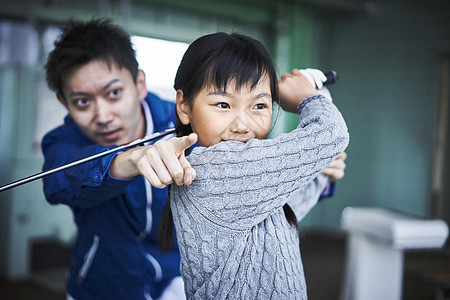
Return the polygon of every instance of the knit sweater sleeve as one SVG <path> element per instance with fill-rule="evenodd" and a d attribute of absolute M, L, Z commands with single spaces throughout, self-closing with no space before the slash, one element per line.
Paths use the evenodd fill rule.
<path fill-rule="evenodd" d="M 188 157 L 192 167 L 197 171 L 197 176 L 191 185 L 184 188 L 185 198 L 192 203 L 192 208 L 196 210 L 204 217 L 217 225 L 239 230 L 245 230 L 257 224 L 282 207 L 288 200 L 293 193 L 302 189 L 315 178 L 348 146 L 349 137 L 346 125 L 340 113 L 332 103 L 321 95 L 316 95 L 303 100 L 299 106 L 300 124 L 296 129 L 289 133 L 281 135 L 274 139 L 261 140 L 253 139 L 246 143 L 230 141 L 222 142 L 210 147 L 197 147 Z"/>
<path fill-rule="evenodd" d="M 310 182 L 302 189 L 300 189 L 290 195 L 287 203 L 292 209 L 296 217 L 298 222 L 300 222 L 318 202 L 321 195 L 323 191 L 328 183 L 328 176 L 320 174 Z"/>

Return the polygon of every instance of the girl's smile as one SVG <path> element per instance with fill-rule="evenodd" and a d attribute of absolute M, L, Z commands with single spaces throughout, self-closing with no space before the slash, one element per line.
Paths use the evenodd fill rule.
<path fill-rule="evenodd" d="M 198 143 L 202 146 L 208 147 L 223 141 L 233 141 L 246 142 L 253 138 L 262 139 L 266 138 L 270 129 L 272 118 L 272 99 L 269 78 L 265 75 L 253 89 L 249 85 L 245 85 L 237 90 L 233 81 L 229 82 L 225 91 L 219 90 L 215 87 L 208 85 L 202 88 L 195 98 L 191 108 L 183 99 L 183 94 L 180 89 L 177 93 L 177 109 L 180 120 L 184 125 L 190 124 L 193 131 L 198 134 Z"/>

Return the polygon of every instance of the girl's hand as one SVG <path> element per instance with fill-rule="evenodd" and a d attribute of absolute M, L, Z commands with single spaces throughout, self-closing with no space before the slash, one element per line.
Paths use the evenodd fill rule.
<path fill-rule="evenodd" d="M 290 112 L 297 113 L 297 107 L 301 101 L 313 95 L 317 94 L 316 87 L 311 84 L 310 80 L 297 69 L 293 69 L 290 73 L 286 73 L 282 75 L 278 83 L 279 84 L 280 100 L 280 104 L 283 110 Z"/>
<path fill-rule="evenodd" d="M 323 72 L 317 69 L 313 69 L 309 68 L 308 69 L 304 69 L 300 70 L 301 73 L 306 77 L 307 77 L 310 82 L 316 89 L 318 94 L 321 94 L 332 102 L 333 102 L 332 96 L 331 95 L 329 91 L 324 85 L 324 83 L 327 79 L 327 78 Z"/>
<path fill-rule="evenodd" d="M 195 170 L 190 165 L 183 152 L 197 142 L 197 135 L 193 133 L 188 136 L 171 138 L 166 140 L 161 140 L 152 145 L 134 148 L 123 152 L 117 155 L 113 160 L 110 166 L 110 172 L 113 177 L 121 179 L 130 178 L 134 177 L 138 175 L 142 175 L 149 181 L 151 185 L 157 188 L 163 188 L 167 185 L 174 183 L 178 185 L 190 185 L 196 176 Z"/>

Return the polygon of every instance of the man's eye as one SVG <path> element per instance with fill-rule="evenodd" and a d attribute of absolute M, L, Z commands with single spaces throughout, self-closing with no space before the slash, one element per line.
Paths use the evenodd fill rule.
<path fill-rule="evenodd" d="M 80 99 L 76 99 L 72 102 L 79 108 L 84 108 L 88 106 L 89 104 L 89 99 L 85 98 L 78 98 Z"/>
<path fill-rule="evenodd" d="M 110 90 L 108 93 L 109 98 L 118 98 L 120 96 L 121 92 L 121 90 L 119 89 L 112 89 L 114 90 Z"/>
<path fill-rule="evenodd" d="M 219 103 L 218 103 L 215 105 L 219 108 L 224 109 L 230 108 L 230 107 L 227 103 L 221 102 Z"/>

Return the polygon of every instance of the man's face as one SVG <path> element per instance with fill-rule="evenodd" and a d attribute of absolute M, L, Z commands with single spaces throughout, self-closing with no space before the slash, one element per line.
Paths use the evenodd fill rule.
<path fill-rule="evenodd" d="M 141 137 L 145 134 L 145 121 L 140 102 L 146 96 L 145 79 L 145 74 L 141 70 L 135 83 L 129 71 L 125 68 L 120 68 L 114 63 L 109 67 L 104 61 L 94 60 L 89 63 L 68 72 L 63 79 L 63 95 L 58 94 L 58 98 L 68 109 L 69 113 L 85 136 L 95 143 L 102 145 L 118 145 L 126 143 Z"/>

